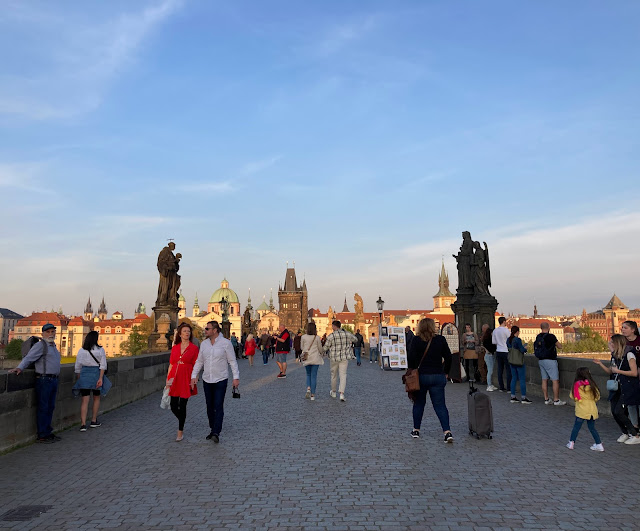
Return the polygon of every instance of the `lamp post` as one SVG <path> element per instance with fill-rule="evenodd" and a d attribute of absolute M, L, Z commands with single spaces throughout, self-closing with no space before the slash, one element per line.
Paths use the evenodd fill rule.
<path fill-rule="evenodd" d="M 231 324 L 229 320 L 228 313 L 228 299 L 223 296 L 220 302 L 222 313 L 222 321 L 221 326 L 222 330 L 222 334 L 226 339 L 230 339 L 230 332 Z"/>
<path fill-rule="evenodd" d="M 379 365 L 382 369 L 382 355 L 381 344 L 382 340 L 381 333 L 383 313 L 384 303 L 380 295 L 376 303 L 379 315 L 379 324 L 378 347 L 379 351 L 378 360 Z"/>

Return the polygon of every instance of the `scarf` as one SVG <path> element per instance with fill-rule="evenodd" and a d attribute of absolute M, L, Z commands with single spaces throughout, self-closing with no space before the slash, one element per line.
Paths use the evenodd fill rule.
<path fill-rule="evenodd" d="M 590 385 L 588 380 L 579 380 L 581 381 L 576 381 L 574 384 L 573 391 L 573 395 L 576 401 L 578 401 L 581 399 L 579 389 L 580 386 L 585 386 Z"/>

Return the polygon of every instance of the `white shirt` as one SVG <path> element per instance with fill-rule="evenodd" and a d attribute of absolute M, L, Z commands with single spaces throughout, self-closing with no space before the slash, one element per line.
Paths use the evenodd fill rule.
<path fill-rule="evenodd" d="M 373 336 L 369 338 L 369 344 L 370 348 L 377 348 L 378 342 L 378 338 L 374 336 Z"/>
<path fill-rule="evenodd" d="M 99 362 L 99 366 L 88 351 L 82 348 L 78 351 L 75 366 L 75 372 L 80 374 L 82 366 L 91 366 L 95 367 L 98 366 L 102 371 L 107 369 L 106 353 L 102 347 L 93 347 L 91 352 Z"/>
<path fill-rule="evenodd" d="M 496 352 L 500 352 L 504 353 L 509 352 L 506 342 L 510 335 L 510 331 L 507 327 L 499 326 L 493 331 L 492 336 L 492 343 L 496 345 Z"/>
<path fill-rule="evenodd" d="M 234 350 L 232 343 L 220 334 L 212 345 L 210 338 L 205 340 L 201 343 L 199 354 L 194 366 L 191 378 L 197 378 L 200 371 L 204 366 L 203 376 L 203 380 L 208 383 L 215 383 L 223 380 L 228 379 L 228 366 L 230 366 L 233 374 L 233 379 L 239 379 L 239 372 Z"/>

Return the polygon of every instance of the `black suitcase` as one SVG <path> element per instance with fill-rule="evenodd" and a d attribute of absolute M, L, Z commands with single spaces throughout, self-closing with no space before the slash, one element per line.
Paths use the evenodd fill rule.
<path fill-rule="evenodd" d="M 478 440 L 482 435 L 492 440 L 492 435 L 494 428 L 493 421 L 492 406 L 491 401 L 488 395 L 479 391 L 473 384 L 473 380 L 470 380 L 470 389 L 468 395 L 469 435 L 475 435 Z"/>

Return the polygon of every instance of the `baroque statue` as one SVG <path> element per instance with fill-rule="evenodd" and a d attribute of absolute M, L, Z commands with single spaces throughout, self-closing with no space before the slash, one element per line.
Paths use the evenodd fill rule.
<path fill-rule="evenodd" d="M 474 289 L 476 294 L 486 295 L 490 295 L 489 290 L 489 286 L 491 285 L 488 248 L 486 242 L 484 242 L 484 250 L 478 241 L 473 243 L 474 251 L 474 259 L 472 264 Z"/>
<path fill-rule="evenodd" d="M 472 289 L 474 295 L 490 295 L 489 290 L 491 282 L 488 247 L 486 242 L 484 242 L 484 249 L 478 241 L 474 242 L 468 230 L 462 233 L 463 241 L 459 253 L 453 256 L 457 259 L 458 279 L 458 292 L 467 289 Z"/>
<path fill-rule="evenodd" d="M 354 296 L 355 305 L 354 308 L 355 316 L 354 323 L 364 323 L 363 300 L 361 296 L 357 292 Z"/>
<path fill-rule="evenodd" d="M 453 255 L 457 262 L 458 276 L 458 290 L 472 288 L 473 286 L 473 281 L 471 269 L 473 254 L 473 242 L 470 234 L 467 230 L 462 233 L 463 241 L 458 255 Z"/>
<path fill-rule="evenodd" d="M 174 256 L 175 242 L 170 242 L 167 246 L 161 250 L 158 257 L 157 266 L 160 276 L 156 306 L 160 307 L 163 306 L 177 307 L 178 303 L 178 292 L 180 285 L 180 275 L 178 275 L 179 263 L 182 256 L 179 252 Z"/>

